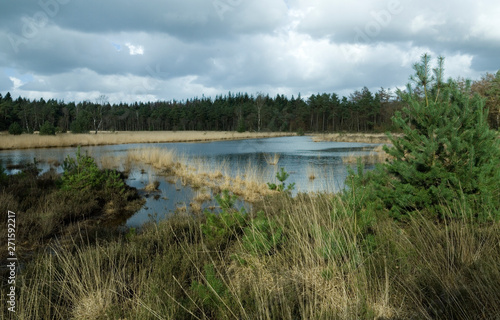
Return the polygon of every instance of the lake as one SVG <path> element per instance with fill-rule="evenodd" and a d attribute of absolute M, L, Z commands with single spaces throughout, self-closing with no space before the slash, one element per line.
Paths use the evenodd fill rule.
<path fill-rule="evenodd" d="M 337 192 L 344 188 L 344 182 L 347 175 L 347 167 L 341 158 L 348 156 L 362 156 L 370 153 L 378 144 L 339 142 L 313 142 L 309 136 L 286 137 L 243 140 L 220 141 L 201 143 L 167 143 L 112 145 L 81 148 L 83 153 L 87 152 L 95 158 L 97 163 L 107 157 L 125 157 L 130 150 L 154 147 L 164 149 L 174 150 L 190 162 L 203 162 L 205 166 L 219 167 L 222 162 L 229 175 L 240 175 L 245 168 L 251 167 L 258 171 L 265 181 L 276 182 L 275 173 L 282 166 L 290 175 L 286 182 L 295 184 L 294 195 L 298 192 Z M 177 210 L 188 210 L 191 199 L 196 195 L 197 191 L 177 180 L 168 179 L 146 165 L 132 167 L 126 183 L 141 190 L 151 180 L 160 181 L 159 192 L 150 194 L 142 192 L 147 197 L 145 206 L 126 221 L 127 226 L 138 226 L 149 220 L 158 220 Z M 53 167 L 61 173 L 62 168 L 54 164 L 62 163 L 66 156 L 74 156 L 76 151 L 75 147 L 69 148 L 8 150 L 0 151 L 0 161 L 4 167 L 10 168 L 7 173 L 16 173 L 16 165 L 32 162 L 36 158 L 42 171 L 46 171 Z M 203 202 L 202 209 L 214 207 L 214 200 Z M 367 170 L 373 166 L 367 165 Z"/>

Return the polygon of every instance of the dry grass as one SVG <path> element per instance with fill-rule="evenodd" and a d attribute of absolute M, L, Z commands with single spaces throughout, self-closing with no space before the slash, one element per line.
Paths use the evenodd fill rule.
<path fill-rule="evenodd" d="M 202 208 L 200 203 L 195 201 L 191 202 L 190 203 L 190 212 L 194 214 L 200 214 L 202 212 Z"/>
<path fill-rule="evenodd" d="M 156 180 L 147 184 L 145 188 L 143 189 L 147 192 L 154 192 L 158 191 L 158 186 L 159 188 L 160 182 Z"/>
<path fill-rule="evenodd" d="M 150 165 L 160 173 L 168 177 L 178 177 L 184 186 L 188 185 L 195 189 L 206 187 L 210 188 L 213 193 L 219 193 L 223 190 L 226 189 L 250 202 L 254 202 L 266 195 L 275 193 L 268 188 L 265 182 L 265 173 L 260 170 L 251 164 L 247 164 L 243 170 L 238 172 L 232 176 L 228 166 L 228 162 L 224 161 L 220 163 L 212 164 L 206 162 L 199 159 L 190 159 L 184 155 L 178 155 L 172 150 L 156 148 L 148 148 L 129 151 L 126 158 L 129 162 L 142 163 Z"/>
<path fill-rule="evenodd" d="M 390 141 L 385 134 L 365 133 L 334 133 L 330 134 L 316 135 L 311 139 L 315 142 L 345 142 L 368 143 L 390 143 Z M 400 134 L 392 134 L 396 137 L 402 136 Z"/>
<path fill-rule="evenodd" d="M 198 190 L 193 198 L 194 203 L 195 202 L 202 203 L 206 201 L 208 201 L 212 199 L 212 196 L 208 190 L 204 189 L 202 190 Z"/>
<path fill-rule="evenodd" d="M 402 316 L 401 307 L 391 301 L 388 293 L 392 291 L 392 285 L 389 281 L 387 272 L 381 275 L 380 280 L 373 281 L 369 276 L 373 266 L 368 263 L 369 254 L 363 251 L 362 240 L 357 238 L 355 220 L 347 219 L 346 208 L 336 207 L 329 196 L 321 195 L 306 195 L 295 199 L 286 197 L 276 198 L 263 204 L 267 219 L 274 221 L 274 227 L 286 230 L 286 242 L 270 256 L 254 254 L 239 240 L 231 248 L 231 253 L 239 258 L 227 259 L 221 258 L 216 264 L 216 276 L 221 279 L 234 301 L 231 308 L 218 292 L 214 292 L 215 300 L 224 314 L 243 319 L 350 319 L 359 318 L 368 309 L 372 315 L 365 317 L 378 319 Z M 246 232 L 253 232 L 256 240 L 266 236 L 259 228 L 249 228 Z M 251 310 L 244 307 L 251 300 Z M 201 278 L 206 282 L 206 278 L 201 270 Z M 197 297 L 193 295 L 189 298 L 196 302 Z"/>
<path fill-rule="evenodd" d="M 268 154 L 264 154 L 265 159 L 268 165 L 277 165 L 277 162 L 278 164 L 280 158 L 280 154 L 279 153 L 275 153 L 272 155 Z"/>
<path fill-rule="evenodd" d="M 311 181 L 315 180 L 318 176 L 317 168 L 313 165 L 310 163 L 309 162 L 307 169 L 306 168 L 306 173 L 310 181 Z"/>
<path fill-rule="evenodd" d="M 97 134 L 75 134 L 67 133 L 54 136 L 41 136 L 37 134 L 25 134 L 16 136 L 5 134 L 0 134 L 0 149 L 17 149 L 40 148 L 80 146 L 89 146 L 140 143 L 190 142 L 197 142 L 223 140 L 230 140 L 273 137 L 286 136 L 291 134 L 276 132 L 271 133 L 255 132 L 246 132 L 242 133 L 234 132 L 208 131 L 204 132 L 198 131 L 160 131 L 146 132 L 142 131 L 138 132 L 100 132 Z"/>
<path fill-rule="evenodd" d="M 381 145 L 382 146 L 377 146 L 373 151 L 366 155 L 361 155 L 361 156 L 353 154 L 348 155 L 342 157 L 342 162 L 345 164 L 353 164 L 357 163 L 358 158 L 361 158 L 361 161 L 365 164 L 372 164 L 385 162 L 386 160 L 390 158 L 390 156 L 383 150 L 383 146 Z"/>
<path fill-rule="evenodd" d="M 138 149 L 132 150 L 127 153 L 127 157 L 129 161 L 142 163 L 150 165 L 156 169 L 164 169 L 169 168 L 175 164 L 176 159 L 176 155 L 173 150 L 162 149 L 158 148 L 145 148 L 143 149 Z"/>
<path fill-rule="evenodd" d="M 182 170 L 176 170 L 176 174 L 180 175 L 185 178 L 188 184 L 192 186 L 200 187 L 204 186 L 212 189 L 213 193 L 218 193 L 222 190 L 226 189 L 250 202 L 254 202 L 261 199 L 262 197 L 273 193 L 267 186 L 263 177 L 264 173 L 254 166 L 248 165 L 234 175 L 230 175 L 228 166 L 225 162 L 215 165 L 210 165 L 204 162 L 197 162 L 187 164 L 186 166 L 181 165 L 178 167 Z"/>
<path fill-rule="evenodd" d="M 477 224 L 465 219 L 441 224 L 419 216 L 412 216 L 403 224 L 381 217 L 365 231 L 358 217 L 356 204 L 325 194 L 303 194 L 293 198 L 283 195 L 268 198 L 255 205 L 255 210 L 264 210 L 264 215 L 247 221 L 239 228 L 230 229 L 221 242 L 223 247 L 212 244 L 200 227 L 206 220 L 186 214 L 197 209 L 196 204 L 178 207 L 179 215 L 149 226 L 136 234 L 93 245 L 64 248 L 55 247 L 51 254 L 42 255 L 19 274 L 18 319 L 333 319 L 497 319 L 500 312 L 500 275 L 498 268 L 500 261 L 500 223 Z M 270 254 L 256 253 L 245 244 L 244 239 L 270 239 L 266 225 L 283 230 L 284 240 L 275 245 Z M 208 275 L 204 266 L 213 265 L 213 273 Z M 0 313 L 0 317 L 7 318 L 5 307 Z M 0 300 L 4 305 L 6 295 L 2 293 Z"/>
<path fill-rule="evenodd" d="M 120 163 L 124 160 L 120 157 L 116 156 L 112 156 L 108 155 L 109 156 L 104 156 L 100 157 L 99 162 L 100 160 L 100 165 L 102 169 L 119 169 Z"/>
<path fill-rule="evenodd" d="M 124 264 L 127 257 L 119 255 L 122 249 L 117 242 L 103 246 L 97 245 L 90 249 L 74 245 L 75 251 L 72 255 L 67 251 L 57 247 L 53 248 L 53 255 L 46 259 L 39 259 L 35 264 L 37 276 L 45 277 L 30 286 L 31 294 L 21 294 L 19 304 L 17 308 L 17 319 L 46 319 L 57 318 L 55 314 L 50 315 L 54 310 L 50 301 L 50 297 L 45 297 L 41 294 L 49 283 L 59 283 L 61 295 L 57 297 L 58 301 L 71 307 L 65 310 L 65 314 L 57 317 L 69 319 L 99 319 L 106 318 L 106 312 L 120 301 L 125 289 L 123 285 L 127 276 L 119 266 Z M 103 272 L 103 268 L 109 268 L 109 272 Z M 57 264 L 59 268 L 52 268 Z M 114 261 L 110 266 L 109 261 Z"/>

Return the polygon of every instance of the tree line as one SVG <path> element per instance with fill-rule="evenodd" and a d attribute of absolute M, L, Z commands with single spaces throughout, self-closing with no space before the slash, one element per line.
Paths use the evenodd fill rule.
<path fill-rule="evenodd" d="M 305 99 L 300 96 L 289 98 L 281 94 L 272 97 L 267 94 L 230 93 L 213 98 L 207 97 L 180 100 L 110 104 L 102 94 L 96 101 L 66 102 L 53 99 L 47 100 L 31 100 L 20 97 L 14 100 L 9 92 L 0 97 L 0 131 L 5 131 L 14 126 L 21 132 L 32 133 L 48 126 L 55 127 L 56 131 L 77 133 L 105 131 L 188 130 L 213 131 L 275 131 L 298 132 L 336 132 L 340 131 L 359 132 L 381 132 L 394 129 L 391 119 L 397 110 L 401 110 L 404 104 L 391 90 L 382 88 L 374 93 L 365 87 L 346 96 L 341 97 L 335 93 L 314 94 Z M 473 91 L 484 97 L 490 112 L 490 125 L 494 128 L 500 128 L 500 70 L 496 75 L 488 74 L 472 84 Z"/>

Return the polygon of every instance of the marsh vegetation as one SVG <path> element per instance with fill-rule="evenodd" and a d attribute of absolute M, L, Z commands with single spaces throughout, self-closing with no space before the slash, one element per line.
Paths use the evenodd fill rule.
<path fill-rule="evenodd" d="M 86 133 L 74 134 L 64 133 L 60 133 L 52 135 L 28 134 L 10 135 L 0 134 L 0 149 L 22 149 L 58 147 L 89 146 L 94 146 L 120 144 L 149 143 L 182 142 L 196 142 L 259 138 L 288 136 L 293 134 L 281 132 L 240 132 L 214 131 L 136 131 L 112 132 Z"/>
<path fill-rule="evenodd" d="M 388 157 L 368 172 L 360 158 L 346 180 L 348 187 L 335 194 L 325 192 L 291 193 L 297 186 L 289 181 L 290 174 L 279 165 L 284 156 L 276 157 L 275 181 L 262 181 L 248 168 L 235 175 L 227 174 L 224 163 L 219 168 L 208 162 L 190 160 L 168 149 L 140 149 L 123 154 L 119 167 L 124 169 L 146 164 L 159 172 L 179 179 L 197 190 L 190 207 L 212 198 L 217 203 L 218 211 L 196 209 L 197 214 L 191 214 L 187 207 L 166 219 L 146 223 L 140 228 L 110 229 L 102 234 L 82 229 L 67 241 L 49 241 L 46 250 L 35 251 L 19 273 L 18 314 L 19 319 L 414 319 L 496 319 L 500 313 L 500 163 L 500 143 L 495 132 L 489 129 L 482 101 L 452 81 L 444 82 L 441 75 L 442 60 L 431 79 L 428 55 L 415 65 L 417 89 L 399 93 L 407 107 L 393 119 L 404 135 L 389 137 L 391 145 L 382 148 Z M 38 203 L 18 202 L 18 189 L 37 190 L 43 197 L 31 195 L 25 199 L 49 199 L 51 190 L 74 193 L 76 187 L 89 186 L 88 190 L 123 190 L 119 172 L 96 169 L 91 158 L 79 156 L 65 163 L 63 175 L 44 182 L 47 177 L 34 175 L 26 181 L 1 174 L 3 205 L 25 212 L 30 222 L 53 224 L 38 212 L 57 212 Z M 237 200 L 254 194 L 251 210 L 236 206 Z M 100 194 L 92 192 L 89 198 L 70 200 L 91 203 Z M 321 175 L 314 167 L 305 173 L 312 180 Z M 85 220 L 78 214 L 69 221 L 77 223 Z M 152 192 L 156 189 L 155 178 L 151 176 Z M 89 170 L 74 170 L 84 163 Z M 52 239 L 56 233 L 50 232 L 44 236 Z M 24 183 L 22 188 L 15 187 L 18 180 Z M 103 161 L 110 166 L 118 160 Z M 2 317 L 7 318 L 6 310 L 2 308 Z M 50 187 L 35 188 L 40 183 Z M 2 304 L 6 296 L 2 287 Z"/>

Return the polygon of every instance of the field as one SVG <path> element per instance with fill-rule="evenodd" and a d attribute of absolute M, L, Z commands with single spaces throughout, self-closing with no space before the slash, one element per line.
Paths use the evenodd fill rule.
<path fill-rule="evenodd" d="M 118 144 L 145 143 L 187 142 L 198 142 L 224 140 L 229 140 L 288 136 L 294 134 L 279 132 L 242 132 L 244 133 L 221 131 L 145 131 L 140 132 L 135 131 L 131 132 L 100 132 L 97 134 L 90 133 L 86 134 L 73 134 L 69 133 L 59 134 L 52 136 L 33 134 L 11 135 L 4 133 L 0 135 L 0 149 L 16 149 L 39 148 L 82 146 L 92 146 Z"/>

